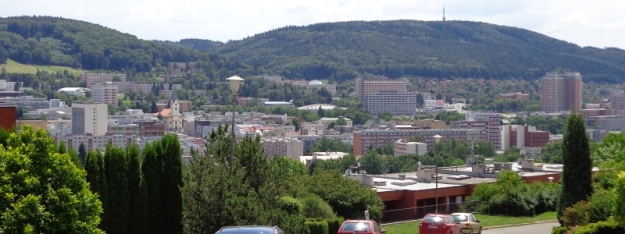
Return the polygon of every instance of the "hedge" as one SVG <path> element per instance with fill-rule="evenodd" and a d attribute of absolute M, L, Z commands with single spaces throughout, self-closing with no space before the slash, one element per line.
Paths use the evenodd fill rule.
<path fill-rule="evenodd" d="M 333 219 L 329 219 L 327 220 L 329 229 L 329 234 L 332 234 L 337 233 L 341 225 L 344 221 L 345 220 L 344 218 L 339 216 L 339 217 Z"/>
<path fill-rule="evenodd" d="M 328 221 L 324 220 L 318 220 L 320 221 L 313 220 L 309 220 L 305 222 L 305 225 L 308 229 L 308 234 L 328 234 L 329 232 Z"/>

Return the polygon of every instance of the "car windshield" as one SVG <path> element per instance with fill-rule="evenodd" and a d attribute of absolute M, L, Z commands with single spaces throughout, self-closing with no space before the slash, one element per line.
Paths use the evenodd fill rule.
<path fill-rule="evenodd" d="M 468 221 L 468 217 L 465 215 L 453 215 L 453 216 L 455 220 L 460 222 L 464 222 Z"/>
<path fill-rule="evenodd" d="M 358 231 L 369 232 L 370 229 L 368 224 L 367 223 L 359 222 L 348 222 L 344 224 L 342 229 L 340 230 L 343 231 Z"/>
<path fill-rule="evenodd" d="M 439 216 L 426 216 L 423 220 L 423 222 L 434 223 L 442 223 L 443 221 L 443 217 Z"/>

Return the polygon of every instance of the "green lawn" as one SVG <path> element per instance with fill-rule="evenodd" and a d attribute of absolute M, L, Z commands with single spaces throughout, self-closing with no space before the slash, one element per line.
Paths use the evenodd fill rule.
<path fill-rule="evenodd" d="M 42 70 L 53 72 L 62 72 L 66 70 L 75 76 L 78 76 L 86 71 L 82 70 L 76 69 L 70 67 L 56 66 L 37 65 L 23 64 L 16 62 L 12 60 L 8 60 L 6 64 L 0 64 L 0 70 L 3 66 L 8 73 L 25 73 L 36 74 L 37 69 Z"/>
<path fill-rule="evenodd" d="M 556 212 L 547 212 L 537 216 L 531 217 L 519 217 L 497 216 L 493 216 L 476 214 L 476 216 L 481 222 L 484 227 L 491 227 L 496 226 L 517 224 L 537 222 L 538 221 L 547 221 L 556 220 Z M 384 224 L 382 228 L 386 230 L 388 234 L 417 234 L 419 233 L 418 229 L 419 225 L 419 221 L 412 221 L 414 222 L 409 222 L 397 224 L 385 225 Z"/>

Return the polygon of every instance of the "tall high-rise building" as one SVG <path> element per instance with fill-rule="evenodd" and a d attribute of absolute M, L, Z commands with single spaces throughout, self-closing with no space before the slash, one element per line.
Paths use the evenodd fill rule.
<path fill-rule="evenodd" d="M 574 111 L 579 111 L 582 106 L 582 100 L 581 96 L 582 90 L 582 78 L 580 73 L 574 72 L 561 73 L 551 72 L 545 75 L 542 79 L 542 111 L 547 112 Z"/>
<path fill-rule="evenodd" d="M 126 81 L 128 75 L 124 74 L 100 74 L 86 73 L 80 75 L 80 81 L 85 82 L 85 87 L 90 88 L 95 84 L 104 82 L 109 81 Z"/>
<path fill-rule="evenodd" d="M 116 107 L 118 102 L 117 97 L 118 90 L 118 86 L 109 81 L 108 81 L 104 83 L 99 83 L 92 86 L 92 101 L 106 104 L 111 105 Z"/>
<path fill-rule="evenodd" d="M 386 78 L 379 78 L 372 80 L 365 80 L 362 78 L 357 78 L 356 83 L 356 92 L 358 97 L 362 102 L 364 94 L 387 93 L 407 93 L 407 88 L 408 80 L 403 78 L 397 80 L 393 80 Z"/>
<path fill-rule="evenodd" d="M 72 135 L 83 135 L 87 134 L 98 135 L 102 135 L 106 134 L 108 126 L 108 108 L 107 104 L 98 103 L 90 102 L 74 102 L 72 105 Z"/>

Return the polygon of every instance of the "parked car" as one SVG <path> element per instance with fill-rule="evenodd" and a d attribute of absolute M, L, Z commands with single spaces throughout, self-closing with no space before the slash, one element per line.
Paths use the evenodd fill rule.
<path fill-rule="evenodd" d="M 217 230 L 216 234 L 284 234 L 284 233 L 279 227 L 275 226 L 229 226 L 227 227 L 222 227 L 218 232 Z"/>
<path fill-rule="evenodd" d="M 482 230 L 482 227 L 479 220 L 471 213 L 452 213 L 451 215 L 453 216 L 456 221 L 460 222 L 460 225 L 462 229 L 462 233 L 475 234 L 481 234 Z"/>
<path fill-rule="evenodd" d="M 461 228 L 458 222 L 455 220 L 453 216 L 446 214 L 427 214 L 422 220 L 419 226 L 419 234 L 461 234 Z"/>
<path fill-rule="evenodd" d="M 386 232 L 385 230 L 381 229 L 380 225 L 376 221 L 372 220 L 345 220 L 341 225 L 338 230 L 337 234 L 385 234 Z"/>

